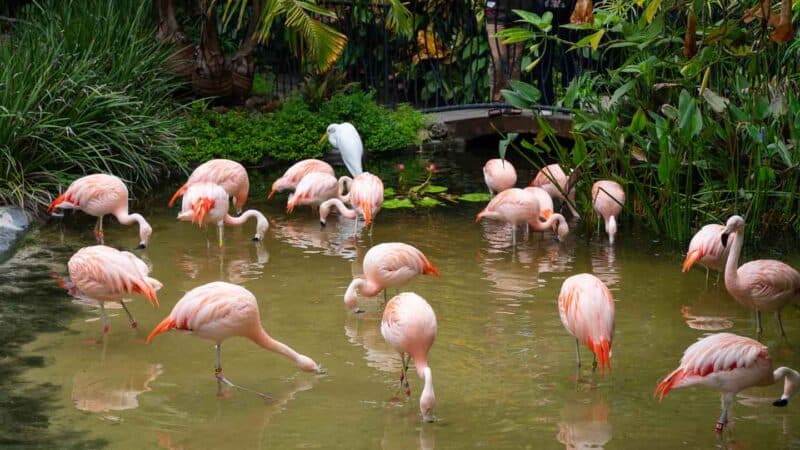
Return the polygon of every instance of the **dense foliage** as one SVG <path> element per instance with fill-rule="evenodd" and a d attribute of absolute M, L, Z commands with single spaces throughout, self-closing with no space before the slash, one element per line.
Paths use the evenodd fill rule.
<path fill-rule="evenodd" d="M 140 186 L 149 186 L 158 179 L 157 167 L 180 167 L 174 136 L 183 119 L 176 116 L 172 95 L 178 85 L 163 69 L 170 50 L 155 43 L 152 37 L 150 2 L 90 0 L 82 1 L 50 0 L 28 5 L 19 17 L 20 21 L 0 51 L 0 203 L 18 204 L 31 209 L 48 200 L 76 177 L 93 172 L 113 173 Z"/>
<path fill-rule="evenodd" d="M 600 4 L 594 11 L 594 19 L 566 26 L 583 31 L 581 39 L 569 45 L 581 56 L 586 71 L 561 92 L 559 102 L 574 114 L 575 145 L 570 150 L 557 141 L 546 126 L 534 142 L 522 143 L 535 165 L 543 165 L 555 157 L 566 167 L 582 169 L 584 185 L 579 185 L 579 206 L 590 212 L 589 186 L 598 178 L 611 178 L 623 183 L 628 195 L 628 210 L 644 220 L 654 230 L 685 242 L 702 223 L 721 222 L 734 213 L 746 216 L 750 231 L 800 230 L 799 199 L 800 167 L 800 98 L 798 88 L 799 41 L 786 32 L 787 18 L 765 2 L 757 6 L 735 2 L 721 10 L 718 2 L 694 1 L 662 2 L 658 0 L 635 2 L 617 0 Z M 560 41 L 550 23 L 552 15 L 522 14 L 530 28 L 505 31 L 507 40 L 530 43 L 538 58 L 548 42 Z M 508 100 L 521 105 L 537 100 L 535 87 L 521 83 L 509 95 Z"/>
<path fill-rule="evenodd" d="M 351 122 L 358 129 L 367 152 L 377 153 L 404 148 L 418 141 L 418 131 L 424 126 L 421 113 L 403 104 L 394 111 L 376 104 L 371 93 L 356 92 L 348 94 L 340 93 L 321 103 L 316 111 L 299 95 L 291 97 L 276 112 L 269 114 L 254 114 L 237 111 L 218 112 L 204 108 L 199 102 L 190 114 L 189 124 L 184 133 L 186 139 L 182 145 L 182 156 L 189 161 L 202 161 L 212 158 L 229 158 L 249 164 L 259 164 L 266 158 L 283 161 L 291 161 L 323 155 L 331 147 L 327 141 L 320 142 L 320 138 L 330 123 Z"/>

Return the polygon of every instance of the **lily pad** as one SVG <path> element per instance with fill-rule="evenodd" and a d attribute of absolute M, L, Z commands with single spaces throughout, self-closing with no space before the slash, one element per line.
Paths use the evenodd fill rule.
<path fill-rule="evenodd" d="M 422 207 L 433 207 L 438 206 L 443 204 L 442 202 L 434 198 L 430 197 L 423 197 L 417 204 Z"/>
<path fill-rule="evenodd" d="M 470 202 L 481 202 L 490 201 L 491 197 L 488 193 L 482 192 L 477 192 L 475 193 L 469 193 L 463 194 L 457 197 L 459 201 L 460 200 Z"/>
<path fill-rule="evenodd" d="M 391 198 L 395 196 L 396 194 L 395 190 L 393 188 L 389 187 L 385 188 L 384 189 L 384 198 Z"/>
<path fill-rule="evenodd" d="M 385 200 L 382 205 L 382 208 L 386 209 L 409 208 L 414 208 L 414 205 L 409 199 L 406 198 L 402 199 L 393 199 Z"/>
<path fill-rule="evenodd" d="M 424 192 L 429 193 L 439 193 L 446 192 L 448 188 L 443 186 L 434 185 L 430 185 L 425 188 Z"/>

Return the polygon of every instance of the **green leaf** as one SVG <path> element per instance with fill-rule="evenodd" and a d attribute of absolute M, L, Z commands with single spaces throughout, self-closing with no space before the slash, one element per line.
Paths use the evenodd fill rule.
<path fill-rule="evenodd" d="M 514 91 L 505 89 L 502 89 L 501 92 L 506 102 L 507 103 L 515 107 L 523 109 L 528 109 L 532 106 L 530 102 L 526 101 L 524 98 Z"/>
<path fill-rule="evenodd" d="M 447 187 L 435 185 L 428 185 L 423 191 L 423 192 L 428 193 L 442 193 L 447 191 L 448 189 Z"/>
<path fill-rule="evenodd" d="M 490 194 L 481 192 L 479 193 L 469 193 L 463 194 L 457 197 L 458 200 L 470 202 L 485 202 L 490 200 L 491 198 Z"/>
<path fill-rule="evenodd" d="M 391 198 L 395 196 L 396 194 L 395 190 L 394 189 L 390 187 L 386 187 L 385 189 L 384 187 L 384 198 Z"/>
<path fill-rule="evenodd" d="M 505 139 L 500 140 L 498 144 L 498 152 L 501 159 L 505 159 L 505 155 L 508 147 L 515 139 L 519 133 L 511 133 L 507 134 Z"/>
<path fill-rule="evenodd" d="M 728 99 L 717 94 L 707 87 L 703 92 L 703 97 L 712 109 L 714 111 L 718 113 L 722 113 L 727 107 L 730 102 Z"/>
<path fill-rule="evenodd" d="M 442 202 L 434 198 L 430 197 L 424 197 L 416 203 L 418 204 L 416 205 L 423 207 L 433 207 L 438 206 L 443 204 Z"/>
<path fill-rule="evenodd" d="M 537 34 L 528 29 L 516 28 L 508 28 L 495 33 L 494 37 L 501 40 L 502 43 L 507 45 L 516 43 L 527 42 L 536 38 Z"/>
<path fill-rule="evenodd" d="M 655 15 L 660 7 L 662 0 L 651 0 L 644 12 L 644 17 L 648 24 L 652 23 Z"/>
<path fill-rule="evenodd" d="M 606 31 L 602 29 L 585 37 L 581 39 L 572 46 L 571 45 L 570 50 L 576 49 L 584 47 L 589 46 L 594 50 L 597 49 L 602 38 Z"/>
<path fill-rule="evenodd" d="M 703 126 L 702 115 L 696 102 L 686 90 L 682 90 L 679 99 L 679 104 L 678 108 L 679 116 L 679 132 L 684 141 L 688 141 L 695 136 L 699 134 Z"/>
<path fill-rule="evenodd" d="M 382 209 L 388 209 L 409 208 L 414 208 L 414 204 L 410 200 L 406 198 L 400 199 L 396 199 L 385 200 L 382 205 Z"/>
<path fill-rule="evenodd" d="M 612 96 L 608 104 L 608 108 L 611 109 L 617 102 L 623 96 L 635 86 L 635 82 L 636 81 L 632 80 L 627 82 L 618 88 L 616 90 Z"/>
<path fill-rule="evenodd" d="M 518 93 L 521 98 L 533 104 L 539 101 L 541 97 L 541 93 L 538 88 L 528 83 L 520 81 L 515 80 L 511 80 L 509 83 L 514 90 Z"/>
<path fill-rule="evenodd" d="M 634 115 L 628 128 L 629 133 L 633 135 L 638 133 L 645 128 L 647 121 L 646 117 L 644 113 L 640 107 Z"/>
<path fill-rule="evenodd" d="M 767 118 L 771 112 L 771 105 L 769 99 L 763 96 L 757 96 L 754 100 L 754 113 L 758 119 L 762 120 Z"/>

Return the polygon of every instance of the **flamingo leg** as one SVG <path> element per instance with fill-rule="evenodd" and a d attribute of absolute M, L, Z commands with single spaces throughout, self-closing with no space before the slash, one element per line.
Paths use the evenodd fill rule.
<path fill-rule="evenodd" d="M 407 398 L 410 398 L 411 394 L 410 386 L 408 382 L 408 368 L 411 358 L 410 354 L 407 359 L 404 354 L 402 357 L 403 361 L 403 373 L 405 392 Z"/>
<path fill-rule="evenodd" d="M 235 388 L 258 395 L 264 399 L 269 401 L 272 397 L 270 395 L 237 385 L 233 383 L 222 374 L 221 361 L 221 343 L 217 343 L 215 346 L 216 350 L 216 356 L 215 377 L 218 383 L 218 394 L 221 394 L 223 384 L 231 388 Z"/>
<path fill-rule="evenodd" d="M 222 224 L 218 224 L 218 245 L 221 249 L 223 246 L 224 227 Z"/>
<path fill-rule="evenodd" d="M 758 310 L 756 310 L 756 332 L 759 339 L 763 331 L 761 323 L 761 312 Z"/>
<path fill-rule="evenodd" d="M 122 307 L 126 313 L 129 319 L 130 325 L 132 329 L 135 329 L 139 326 L 129 310 L 128 309 L 123 301 L 119 301 Z"/>
<path fill-rule="evenodd" d="M 580 369 L 581 365 L 580 356 L 580 345 L 578 340 L 577 337 L 575 341 L 576 357 L 576 364 L 578 369 Z"/>
<path fill-rule="evenodd" d="M 708 286 L 709 274 L 709 269 L 710 268 L 706 267 L 706 271 L 705 288 L 709 287 Z"/>
<path fill-rule="evenodd" d="M 516 232 L 517 232 L 516 228 L 517 228 L 515 224 L 512 224 L 512 249 L 515 248 L 516 244 Z"/>
<path fill-rule="evenodd" d="M 383 298 L 385 304 L 387 301 L 387 291 L 385 288 L 383 291 Z"/>
<path fill-rule="evenodd" d="M 782 323 L 780 310 L 779 310 L 775 312 L 775 316 L 779 326 L 781 333 L 781 335 L 785 340 L 786 336 Z"/>
<path fill-rule="evenodd" d="M 109 326 L 107 317 L 104 306 L 104 302 L 100 302 L 101 314 L 101 318 L 103 325 L 103 332 L 104 334 L 108 333 L 109 329 Z"/>
<path fill-rule="evenodd" d="M 100 245 L 104 245 L 103 219 L 103 216 L 99 216 L 97 220 L 96 225 L 94 229 L 94 234 L 97 240 Z"/>
<path fill-rule="evenodd" d="M 353 232 L 354 237 L 357 237 L 358 233 L 358 215 L 357 213 L 354 222 L 354 234 Z"/>
<path fill-rule="evenodd" d="M 715 432 L 721 433 L 728 422 L 728 412 L 731 404 L 736 394 L 728 393 L 722 394 L 722 412 L 718 421 L 715 427 Z"/>
<path fill-rule="evenodd" d="M 593 354 L 592 371 L 595 372 L 597 367 L 597 356 L 594 352 Z"/>

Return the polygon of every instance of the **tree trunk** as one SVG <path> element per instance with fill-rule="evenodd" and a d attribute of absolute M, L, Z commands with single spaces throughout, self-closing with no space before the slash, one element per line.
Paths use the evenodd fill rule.
<path fill-rule="evenodd" d="M 217 25 L 216 10 L 210 13 L 204 12 L 203 17 L 200 42 L 196 60 L 196 66 L 192 76 L 192 86 L 195 93 L 203 96 L 230 97 L 232 90 L 232 82 L 231 73 L 226 64 L 224 55 L 221 48 Z"/>
<path fill-rule="evenodd" d="M 261 11 L 260 1 L 254 0 L 251 3 L 252 8 L 244 40 L 230 61 L 229 66 L 232 78 L 232 95 L 235 101 L 242 102 L 248 97 L 252 88 L 254 69 L 254 59 L 252 55 L 256 45 L 255 34 Z"/>
<path fill-rule="evenodd" d="M 178 49 L 170 58 L 167 64 L 168 68 L 175 73 L 182 79 L 187 81 L 191 80 L 192 73 L 194 69 L 195 51 L 195 46 L 187 40 L 180 27 L 175 16 L 174 0 L 155 0 L 154 3 L 159 16 L 159 25 L 157 30 L 156 39 L 163 42 L 168 42 L 176 45 Z"/>

